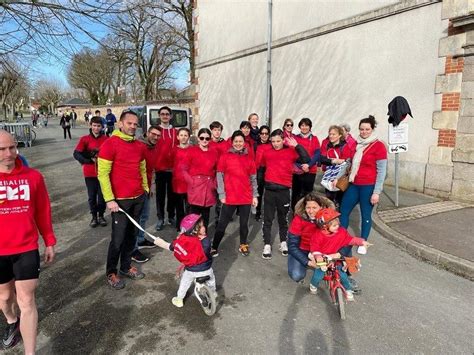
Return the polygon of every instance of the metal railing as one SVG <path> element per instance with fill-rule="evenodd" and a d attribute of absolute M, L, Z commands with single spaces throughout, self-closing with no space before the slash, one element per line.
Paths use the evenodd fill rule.
<path fill-rule="evenodd" d="M 27 147 L 31 147 L 33 142 L 36 137 L 36 132 L 34 132 L 32 125 L 29 123 L 0 123 L 0 128 L 4 129 L 13 135 L 15 139 L 18 143 L 23 143 Z"/>

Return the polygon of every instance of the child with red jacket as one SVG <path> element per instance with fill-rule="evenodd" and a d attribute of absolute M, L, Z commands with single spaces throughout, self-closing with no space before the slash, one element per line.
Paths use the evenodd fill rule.
<path fill-rule="evenodd" d="M 318 263 L 323 262 L 323 256 L 335 259 L 342 257 L 339 251 L 342 247 L 357 245 L 367 247 L 370 245 L 364 239 L 351 236 L 346 229 L 340 226 L 339 217 L 340 213 L 330 208 L 324 208 L 317 212 L 316 217 L 316 221 L 320 229 L 311 237 L 309 258 L 316 261 Z M 346 290 L 346 296 L 349 301 L 353 301 L 353 296 L 352 287 L 347 274 L 342 268 L 342 266 L 338 266 L 339 271 L 342 284 Z M 326 271 L 321 268 L 316 268 L 310 283 L 310 292 L 316 295 L 318 286 Z"/>
<path fill-rule="evenodd" d="M 172 304 L 179 308 L 183 307 L 183 301 L 189 288 L 194 280 L 198 277 L 209 276 L 210 278 L 206 283 L 215 293 L 216 289 L 215 278 L 212 267 L 212 258 L 210 254 L 211 243 L 208 237 L 203 218 L 199 215 L 195 214 L 189 214 L 182 219 L 181 226 L 181 234 L 170 244 L 169 249 L 174 252 L 176 258 L 184 264 L 184 271 L 181 277 L 179 288 L 177 292 L 177 296 L 172 298 Z"/>

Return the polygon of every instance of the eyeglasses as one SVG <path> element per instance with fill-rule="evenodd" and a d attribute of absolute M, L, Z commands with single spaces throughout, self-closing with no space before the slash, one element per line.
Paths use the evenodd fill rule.
<path fill-rule="evenodd" d="M 267 132 L 261 132 L 260 135 L 266 135 L 266 136 L 270 134 Z"/>
<path fill-rule="evenodd" d="M 211 137 L 207 137 L 201 136 L 200 135 L 199 140 L 204 141 L 205 140 L 206 141 L 210 141 L 211 139 Z"/>
<path fill-rule="evenodd" d="M 295 125 L 288 123 L 284 125 L 287 127 L 292 127 Z"/>

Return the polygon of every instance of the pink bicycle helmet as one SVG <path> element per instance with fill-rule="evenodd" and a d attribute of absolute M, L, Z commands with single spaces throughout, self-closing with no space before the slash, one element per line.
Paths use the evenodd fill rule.
<path fill-rule="evenodd" d="M 180 224 L 180 229 L 181 233 L 188 234 L 192 234 L 193 231 L 197 223 L 201 218 L 201 215 L 195 214 L 190 214 L 185 216 L 182 220 Z"/>

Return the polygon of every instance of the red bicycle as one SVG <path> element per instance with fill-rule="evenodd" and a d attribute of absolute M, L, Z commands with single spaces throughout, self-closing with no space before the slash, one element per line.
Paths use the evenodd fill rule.
<path fill-rule="evenodd" d="M 316 264 L 325 272 L 323 280 L 325 280 L 328 286 L 332 302 L 337 306 L 340 317 L 342 320 L 346 319 L 345 307 L 345 303 L 348 299 L 346 290 L 341 282 L 340 273 L 338 266 L 344 266 L 345 257 L 342 257 L 337 259 L 329 258 L 325 255 L 324 261 Z"/>

